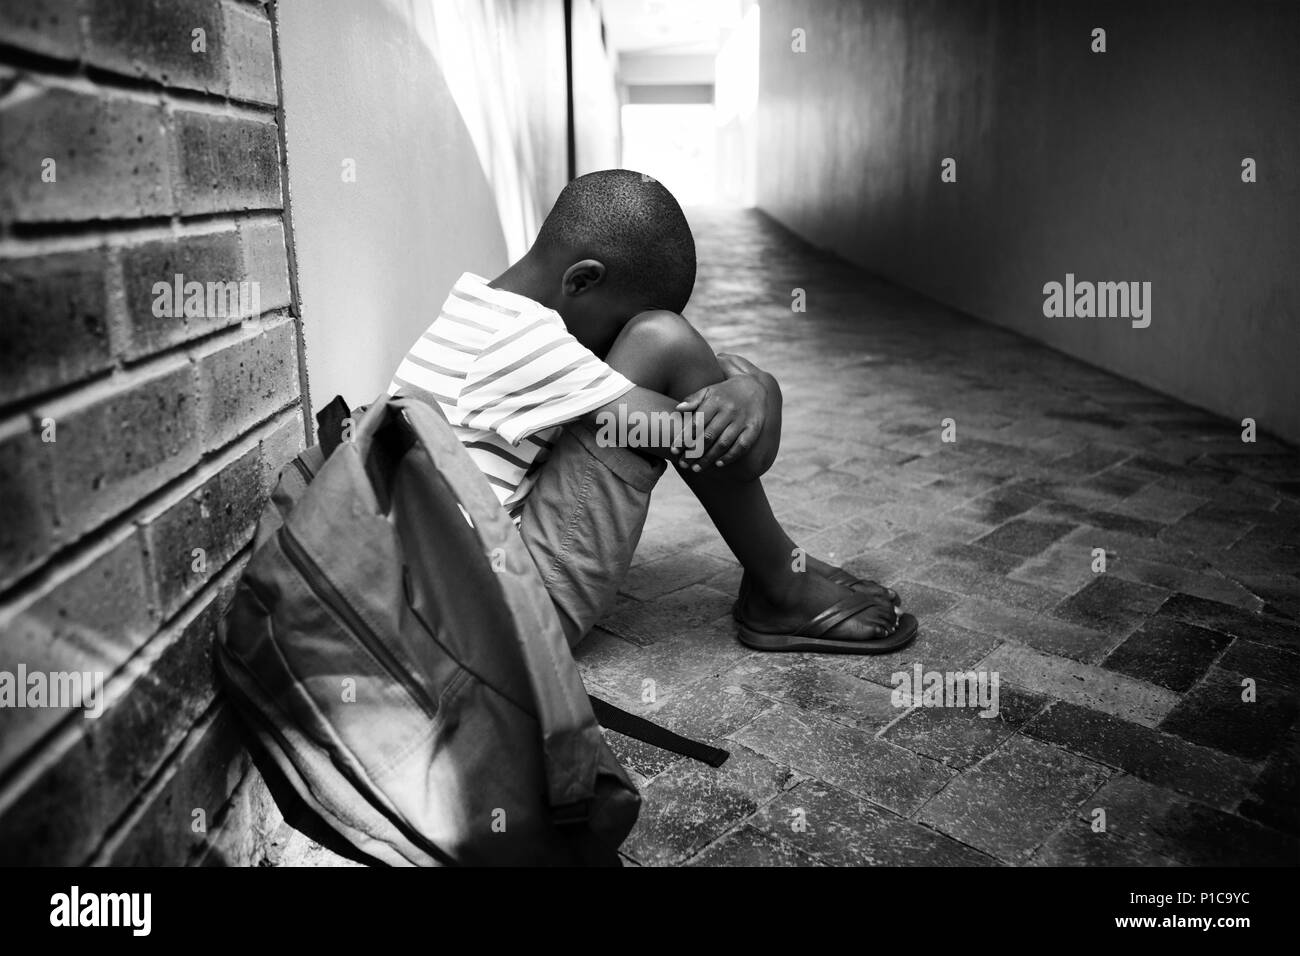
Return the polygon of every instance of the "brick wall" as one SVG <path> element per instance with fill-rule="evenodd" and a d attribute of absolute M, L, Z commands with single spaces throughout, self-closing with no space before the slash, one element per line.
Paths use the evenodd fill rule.
<path fill-rule="evenodd" d="M 93 720 L 70 708 L 0 706 L 0 863 L 257 863 L 280 820 L 214 681 L 211 650 L 217 620 L 248 552 L 255 519 L 279 468 L 303 445 L 298 334 L 286 249 L 272 28 L 264 4 L 240 0 L 0 0 L 0 619 L 0 672 L 102 672 L 104 712 Z M 156 316 L 154 285 L 180 273 L 187 282 L 257 282 L 257 315 Z"/>

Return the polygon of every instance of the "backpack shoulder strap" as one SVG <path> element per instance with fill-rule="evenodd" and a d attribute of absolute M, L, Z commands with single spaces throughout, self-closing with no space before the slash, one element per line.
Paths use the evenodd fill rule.
<path fill-rule="evenodd" d="M 721 766 L 730 756 L 729 752 L 690 738 L 681 736 L 656 723 L 626 711 L 600 698 L 589 695 L 594 715 L 601 726 L 662 749 L 703 762 L 715 768 Z"/>

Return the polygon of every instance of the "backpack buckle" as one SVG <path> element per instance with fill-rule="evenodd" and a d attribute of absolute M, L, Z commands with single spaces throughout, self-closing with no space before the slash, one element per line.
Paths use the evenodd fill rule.
<path fill-rule="evenodd" d="M 587 825 L 590 818 L 591 799 L 589 798 L 562 805 L 553 807 L 551 811 L 551 818 L 554 825 L 559 828 L 567 828 Z"/>

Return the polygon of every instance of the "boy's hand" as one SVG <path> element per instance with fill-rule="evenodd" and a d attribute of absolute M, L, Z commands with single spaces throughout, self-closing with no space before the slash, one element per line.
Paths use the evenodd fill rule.
<path fill-rule="evenodd" d="M 756 445 L 768 426 L 770 405 L 769 388 L 758 374 L 742 372 L 723 364 L 728 377 L 725 381 L 698 390 L 676 406 L 678 411 L 695 414 L 696 435 L 702 433 L 705 453 L 693 461 L 680 456 L 683 450 L 680 439 L 672 450 L 680 466 L 698 472 L 710 467 L 726 466 L 742 458 Z"/>

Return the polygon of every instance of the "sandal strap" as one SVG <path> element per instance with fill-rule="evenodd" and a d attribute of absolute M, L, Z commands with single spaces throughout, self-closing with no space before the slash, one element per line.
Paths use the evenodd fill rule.
<path fill-rule="evenodd" d="M 794 633 L 798 636 L 817 638 L 822 637 L 826 632 L 865 609 L 877 603 L 873 596 L 859 592 L 838 601 L 814 617 Z"/>

